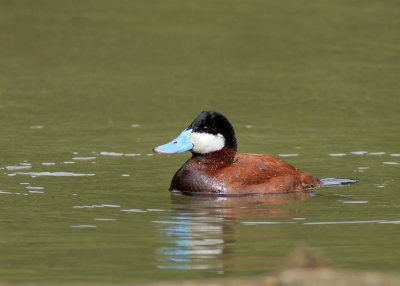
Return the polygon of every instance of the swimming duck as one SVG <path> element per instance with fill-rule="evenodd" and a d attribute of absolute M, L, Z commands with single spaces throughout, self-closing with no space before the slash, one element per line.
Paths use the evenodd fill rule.
<path fill-rule="evenodd" d="M 224 115 L 215 111 L 203 111 L 178 137 L 166 144 L 154 148 L 153 152 L 164 154 L 173 154 L 191 150 L 192 156 L 175 174 L 171 182 L 170 190 L 192 195 L 200 194 L 224 196 L 243 196 L 257 194 L 266 194 L 283 193 L 304 191 L 321 185 L 321 181 L 302 171 L 282 160 L 269 155 L 241 153 L 237 153 L 237 141 L 233 126 Z"/>

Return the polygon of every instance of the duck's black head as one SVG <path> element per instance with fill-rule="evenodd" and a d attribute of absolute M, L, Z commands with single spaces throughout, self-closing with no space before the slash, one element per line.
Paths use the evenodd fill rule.
<path fill-rule="evenodd" d="M 225 147 L 229 147 L 236 151 L 237 149 L 237 142 L 233 126 L 224 115 L 215 111 L 202 111 L 195 119 L 177 138 L 166 144 L 157 147 L 153 149 L 155 152 L 168 154 L 184 152 L 189 150 L 194 153 L 203 154 L 219 151 Z"/>
<path fill-rule="evenodd" d="M 222 114 L 215 111 L 204 111 L 189 125 L 188 129 L 193 129 L 190 138 L 194 146 L 192 152 L 196 153 L 200 153 L 204 154 L 219 150 L 226 146 L 230 147 L 236 151 L 237 149 L 237 142 L 233 126 L 226 117 Z"/>

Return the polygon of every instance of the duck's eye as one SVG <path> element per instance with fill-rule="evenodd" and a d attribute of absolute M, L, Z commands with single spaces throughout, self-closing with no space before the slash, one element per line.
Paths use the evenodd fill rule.
<path fill-rule="evenodd" d="M 203 126 L 202 128 L 202 132 L 203 131 L 207 132 L 209 130 L 207 126 Z"/>

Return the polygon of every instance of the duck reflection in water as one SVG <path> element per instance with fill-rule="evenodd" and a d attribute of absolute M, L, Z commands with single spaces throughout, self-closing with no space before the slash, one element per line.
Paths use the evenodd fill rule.
<path fill-rule="evenodd" d="M 308 199 L 312 194 L 302 192 L 264 196 L 234 197 L 219 197 L 187 196 L 172 192 L 172 201 L 176 206 L 172 214 L 159 220 L 155 221 L 161 228 L 169 245 L 161 248 L 158 251 L 161 256 L 162 263 L 158 268 L 167 269 L 196 270 L 205 270 L 216 271 L 216 274 L 223 274 L 228 268 L 243 267 L 259 267 L 264 269 L 277 267 L 276 255 L 265 254 L 265 250 L 274 247 L 286 248 L 286 245 L 279 245 L 283 235 L 275 230 L 268 232 L 264 228 L 262 232 L 254 232 L 254 229 L 244 227 L 243 222 L 273 220 L 272 224 L 279 223 L 279 219 L 293 217 L 293 211 L 281 206 Z M 246 252 L 251 253 L 246 256 Z"/>

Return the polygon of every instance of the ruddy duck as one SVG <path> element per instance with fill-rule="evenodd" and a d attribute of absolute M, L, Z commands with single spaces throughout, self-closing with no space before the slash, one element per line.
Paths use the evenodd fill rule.
<path fill-rule="evenodd" d="M 192 151 L 192 157 L 175 173 L 169 189 L 179 191 L 185 194 L 199 194 L 225 196 L 241 196 L 257 194 L 269 194 L 305 191 L 321 185 L 321 180 L 299 170 L 285 161 L 269 155 L 237 153 L 237 141 L 233 126 L 223 114 L 213 111 L 203 111 L 178 137 L 166 144 L 153 148 L 154 152 L 165 154 L 173 154 L 188 151 Z"/>

